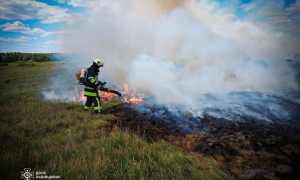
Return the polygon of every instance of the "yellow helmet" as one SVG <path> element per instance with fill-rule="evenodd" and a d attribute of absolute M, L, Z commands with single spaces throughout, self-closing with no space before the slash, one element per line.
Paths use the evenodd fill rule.
<path fill-rule="evenodd" d="M 104 65 L 103 61 L 100 59 L 95 59 L 93 62 L 97 64 L 99 67 L 103 67 Z"/>

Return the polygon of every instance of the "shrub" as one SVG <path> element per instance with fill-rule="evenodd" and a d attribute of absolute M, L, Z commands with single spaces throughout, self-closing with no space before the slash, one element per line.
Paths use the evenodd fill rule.
<path fill-rule="evenodd" d="M 36 65 L 32 62 L 26 62 L 20 61 L 22 62 L 18 62 L 17 65 L 18 66 L 34 66 Z"/>

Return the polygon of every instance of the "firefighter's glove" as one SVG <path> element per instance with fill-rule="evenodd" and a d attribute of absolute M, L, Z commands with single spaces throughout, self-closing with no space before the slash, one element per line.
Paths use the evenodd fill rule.
<path fill-rule="evenodd" d="M 97 84 L 96 82 L 96 86 L 105 86 L 106 82 L 102 82 L 100 80 Z"/>

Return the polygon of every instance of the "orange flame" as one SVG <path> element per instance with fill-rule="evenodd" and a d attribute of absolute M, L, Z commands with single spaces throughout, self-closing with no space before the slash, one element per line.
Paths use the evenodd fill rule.
<path fill-rule="evenodd" d="M 129 97 L 128 98 L 124 98 L 124 102 L 128 104 L 132 104 L 137 105 L 141 103 L 142 101 L 143 103 L 143 98 L 141 96 L 137 97 L 137 92 L 135 90 L 131 91 L 128 84 L 126 84 L 128 83 L 124 84 L 123 90 L 127 93 Z"/>
<path fill-rule="evenodd" d="M 130 90 L 128 83 L 124 84 L 123 91 L 124 91 L 123 94 L 127 94 L 127 96 L 128 97 L 124 98 L 124 102 L 128 104 L 139 105 L 142 101 L 143 103 L 143 95 L 139 94 L 134 90 Z M 106 103 L 110 101 L 113 97 L 118 96 L 112 93 L 104 92 L 99 92 L 99 96 L 101 97 L 101 102 L 105 104 Z M 86 96 L 85 98 L 84 93 L 83 91 L 78 94 L 77 93 L 75 100 L 73 101 L 80 103 L 84 101 L 86 101 Z"/>
<path fill-rule="evenodd" d="M 142 100 L 144 99 L 140 98 L 133 97 L 128 99 L 126 98 L 124 98 L 124 102 L 128 104 L 133 104 L 137 105 L 142 102 L 144 101 Z"/>
<path fill-rule="evenodd" d="M 111 100 L 114 96 L 118 96 L 116 95 L 111 93 L 105 92 L 100 92 L 99 95 L 101 98 L 101 102 L 105 104 L 106 103 Z M 76 95 L 76 97 L 74 101 L 80 103 L 87 100 L 87 99 L 84 95 L 84 91 L 80 92 L 80 93 Z"/>
<path fill-rule="evenodd" d="M 81 92 L 80 93 L 76 95 L 76 97 L 74 101 L 79 103 L 86 100 L 86 96 L 85 98 L 84 93 L 83 91 Z"/>
<path fill-rule="evenodd" d="M 118 96 L 112 93 L 104 92 L 100 92 L 99 95 L 101 98 L 101 102 L 105 104 L 106 103 L 112 99 L 113 97 Z"/>
<path fill-rule="evenodd" d="M 124 85 L 123 90 L 127 93 L 131 93 L 130 89 L 127 83 L 125 84 Z"/>

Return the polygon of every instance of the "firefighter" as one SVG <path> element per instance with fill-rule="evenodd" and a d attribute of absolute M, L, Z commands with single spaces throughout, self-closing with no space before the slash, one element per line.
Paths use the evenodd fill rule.
<path fill-rule="evenodd" d="M 92 104 L 94 104 L 94 114 L 99 114 L 101 110 L 101 106 L 100 99 L 97 88 L 99 86 L 103 86 L 107 83 L 104 82 L 103 84 L 102 82 L 98 80 L 98 74 L 100 71 L 100 67 L 103 67 L 104 65 L 103 61 L 100 59 L 96 59 L 92 62 L 94 63 L 88 68 L 87 81 L 92 85 L 90 86 L 85 85 L 84 94 L 87 98 L 87 100 L 84 107 L 84 110 L 88 111 Z"/>

